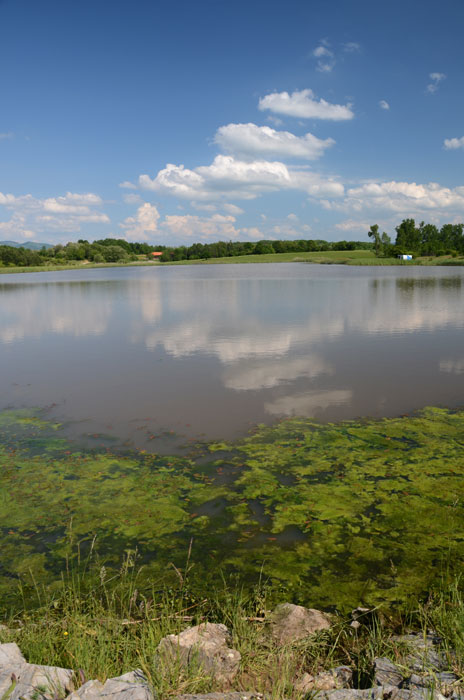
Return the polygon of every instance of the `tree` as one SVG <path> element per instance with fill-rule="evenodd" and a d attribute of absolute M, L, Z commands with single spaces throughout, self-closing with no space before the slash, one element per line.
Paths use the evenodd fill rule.
<path fill-rule="evenodd" d="M 376 223 L 375 225 L 371 225 L 370 229 L 368 232 L 368 236 L 373 239 L 374 245 L 375 255 L 379 256 L 381 252 L 381 237 L 379 233 L 379 227 Z"/>
<path fill-rule="evenodd" d="M 420 228 L 416 228 L 415 221 L 414 219 L 406 219 L 395 229 L 397 234 L 395 244 L 399 252 L 407 253 L 412 252 L 420 253 L 421 245 L 421 233 Z"/>

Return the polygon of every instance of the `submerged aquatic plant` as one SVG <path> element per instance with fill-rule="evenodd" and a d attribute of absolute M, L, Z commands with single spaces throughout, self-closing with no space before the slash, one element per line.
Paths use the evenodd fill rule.
<path fill-rule="evenodd" d="M 270 427 L 260 425 L 251 435 L 235 443 L 212 443 L 195 458 L 78 449 L 60 434 L 59 425 L 31 412 L 5 412 L 0 415 L 0 538 L 1 551 L 0 588 L 4 602 L 13 590 L 12 581 L 20 579 L 26 588 L 54 584 L 80 544 L 79 551 L 89 549 L 95 536 L 107 569 L 117 565 L 126 551 L 138 550 L 147 580 L 173 580 L 193 537 L 191 586 L 206 587 L 221 571 L 252 583 L 264 574 L 293 601 L 344 608 L 358 604 L 399 603 L 428 589 L 463 564 L 464 536 L 462 461 L 464 413 L 429 407 L 417 415 L 394 419 L 355 421 L 323 425 L 307 419 L 289 419 Z"/>

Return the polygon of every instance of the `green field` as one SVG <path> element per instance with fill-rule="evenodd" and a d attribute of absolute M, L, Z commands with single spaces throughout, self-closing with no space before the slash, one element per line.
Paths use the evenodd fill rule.
<path fill-rule="evenodd" d="M 162 263 L 164 265 L 218 264 L 257 263 L 302 262 L 318 264 L 340 264 L 370 266 L 388 266 L 441 265 L 445 264 L 464 265 L 464 258 L 453 258 L 449 255 L 438 257 L 419 257 L 410 262 L 402 261 L 397 258 L 388 258 L 376 257 L 373 251 L 365 250 L 355 250 L 353 251 L 325 251 L 317 252 L 281 253 L 237 256 L 221 258 L 212 258 L 204 260 L 185 260 Z"/>

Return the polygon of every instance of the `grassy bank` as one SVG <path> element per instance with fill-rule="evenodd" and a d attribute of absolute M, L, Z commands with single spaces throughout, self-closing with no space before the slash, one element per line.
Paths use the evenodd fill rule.
<path fill-rule="evenodd" d="M 122 263 L 74 263 L 55 265 L 50 265 L 23 267 L 16 267 L 10 266 L 6 267 L 0 266 L 0 274 L 13 274 L 39 272 L 50 272 L 72 270 L 107 268 L 120 267 L 147 266 L 155 266 L 159 264 L 148 261 L 138 261 L 134 262 L 121 264 Z"/>
<path fill-rule="evenodd" d="M 88 679 L 104 680 L 141 667 L 160 700 L 181 693 L 211 692 L 231 689 L 195 667 L 181 668 L 175 660 L 171 663 L 159 663 L 156 658 L 158 642 L 168 634 L 176 634 L 188 627 L 205 621 L 225 623 L 232 633 L 232 647 L 240 651 L 242 659 L 239 672 L 232 685 L 234 690 L 254 690 L 274 699 L 308 697 L 295 691 L 295 681 L 305 673 L 315 674 L 343 664 L 350 667 L 357 687 L 370 687 L 373 683 L 373 662 L 376 657 L 388 657 L 400 665 L 409 648 L 394 635 L 413 632 L 424 635 L 433 631 L 441 637 L 443 653 L 450 658 L 450 665 L 458 678 L 464 675 L 464 605 L 458 581 L 446 588 L 438 588 L 423 602 L 399 615 L 382 606 L 361 620 L 361 626 L 354 631 L 349 616 L 332 615 L 332 628 L 297 643 L 278 646 L 269 633 L 269 591 L 264 581 L 250 594 L 225 586 L 208 592 L 207 597 L 198 598 L 191 595 L 187 566 L 178 571 L 179 579 L 176 587 L 140 590 L 136 567 L 127 560 L 118 572 L 109 577 L 102 566 L 99 579 L 91 580 L 89 573 L 68 572 L 52 596 L 36 589 L 36 604 L 5 620 L 9 629 L 0 629 L 0 642 L 16 642 L 29 662 L 78 669 L 77 686 Z"/>
<path fill-rule="evenodd" d="M 248 255 L 200 260 L 184 260 L 161 263 L 154 263 L 150 261 L 140 261 L 122 264 L 118 263 L 90 263 L 84 264 L 80 263 L 60 265 L 47 265 L 35 267 L 0 267 L 0 274 L 12 274 L 32 272 L 45 272 L 67 270 L 76 270 L 100 268 L 143 266 L 160 267 L 176 265 L 244 264 L 257 263 L 284 263 L 301 262 L 317 264 L 335 264 L 369 266 L 403 266 L 464 265 L 464 258 L 455 258 L 451 256 L 431 257 L 418 257 L 411 261 L 401 261 L 396 258 L 384 258 L 376 257 L 372 251 L 360 250 L 353 251 L 334 251 L 290 253 L 280 253 L 256 255 Z"/>

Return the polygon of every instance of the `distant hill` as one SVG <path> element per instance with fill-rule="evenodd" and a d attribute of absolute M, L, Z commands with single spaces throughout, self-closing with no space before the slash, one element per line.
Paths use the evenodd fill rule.
<path fill-rule="evenodd" d="M 40 250 L 44 247 L 48 249 L 49 248 L 53 247 L 52 245 L 47 243 L 29 242 L 20 243 L 12 241 L 0 241 L 0 245 L 8 246 L 13 247 L 21 247 L 26 248 L 32 250 Z"/>

